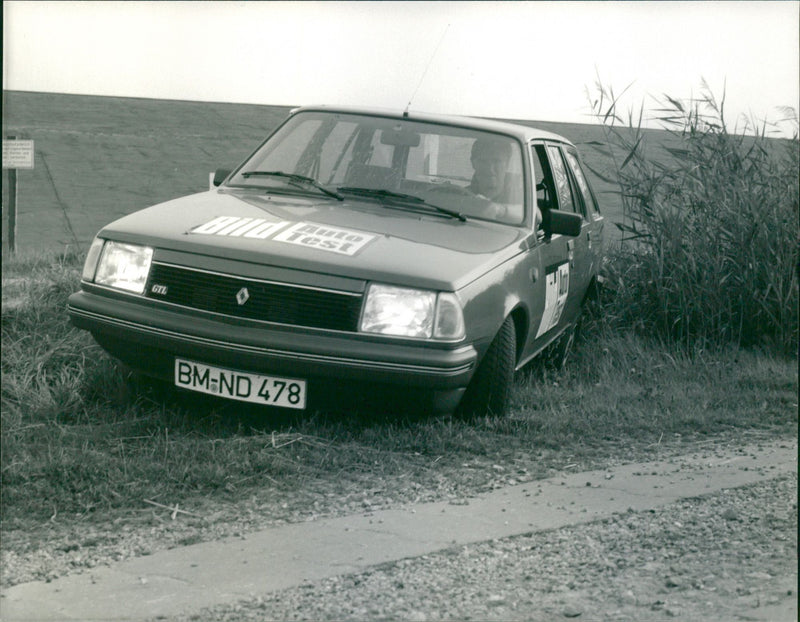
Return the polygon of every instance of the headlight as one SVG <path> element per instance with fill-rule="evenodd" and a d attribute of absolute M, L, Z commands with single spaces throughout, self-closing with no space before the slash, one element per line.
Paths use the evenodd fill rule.
<path fill-rule="evenodd" d="M 148 275 L 153 253 L 153 248 L 129 244 L 107 241 L 102 250 L 94 279 L 95 283 L 140 294 L 143 293 Z M 87 272 L 86 266 L 83 273 Z"/>
<path fill-rule="evenodd" d="M 372 284 L 368 290 L 359 330 L 365 332 L 396 336 L 427 339 L 458 339 L 464 336 L 463 315 L 459 301 L 454 294 L 411 289 L 377 284 Z"/>
<path fill-rule="evenodd" d="M 82 280 L 90 282 L 94 280 L 98 262 L 103 246 L 104 240 L 96 237 L 93 241 L 86 258 L 83 269 L 82 276 Z"/>
<path fill-rule="evenodd" d="M 457 297 L 451 293 L 440 293 L 438 296 L 435 325 L 434 328 L 434 337 L 438 339 L 459 339 L 465 336 L 465 330 L 462 307 Z"/>

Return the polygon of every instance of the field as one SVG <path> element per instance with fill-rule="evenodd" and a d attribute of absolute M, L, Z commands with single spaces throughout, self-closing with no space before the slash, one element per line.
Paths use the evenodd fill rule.
<path fill-rule="evenodd" d="M 18 172 L 18 211 L 17 248 L 20 253 L 33 253 L 45 249 L 75 247 L 86 249 L 99 228 L 116 218 L 161 201 L 208 188 L 208 173 L 218 167 L 238 163 L 257 145 L 259 140 L 284 117 L 288 109 L 279 107 L 231 105 L 11 92 L 5 92 L 3 98 L 3 137 L 10 135 L 35 140 L 35 168 Z M 3 250 L 7 245 L 6 215 L 4 210 Z"/>
<path fill-rule="evenodd" d="M 533 364 L 517 375 L 509 418 L 395 417 L 374 411 L 279 413 L 173 393 L 169 388 L 138 383 L 98 348 L 89 335 L 70 327 L 65 310 L 67 296 L 78 289 L 84 249 L 100 227 L 117 217 L 159 201 L 207 189 L 209 172 L 241 161 L 286 114 L 287 108 L 4 92 L 4 134 L 36 140 L 36 169 L 19 172 L 18 256 L 7 257 L 4 226 L 2 337 L 2 486 L 0 508 L 2 539 L 2 587 L 35 579 L 49 579 L 162 549 L 252 531 L 266 526 L 428 500 L 459 499 L 513 483 L 533 481 L 560 471 L 597 468 L 633 460 L 664 459 L 692 449 L 797 437 L 797 359 L 762 347 L 715 346 L 689 332 L 681 344 L 659 337 L 635 324 L 615 324 L 615 307 L 590 315 L 569 366 L 559 371 Z M 611 177 L 614 165 L 596 146 L 605 139 L 598 126 L 533 123 L 576 141 L 592 169 Z M 795 258 L 788 257 L 778 274 L 794 307 L 785 335 L 797 341 Z M 622 219 L 614 186 L 597 177 L 594 181 L 610 224 Z M 783 227 L 787 239 L 796 239 L 796 214 Z M 668 145 L 669 134 L 650 132 L 656 146 Z"/>
<path fill-rule="evenodd" d="M 219 167 L 232 167 L 247 157 L 287 114 L 290 107 L 172 101 L 4 91 L 3 98 L 3 135 L 35 140 L 35 169 L 18 171 L 18 218 L 16 247 L 19 254 L 72 247 L 85 250 L 101 226 L 119 217 L 161 201 L 208 189 L 208 174 Z M 525 121 L 529 124 L 564 135 L 578 145 L 590 167 L 611 175 L 612 164 L 589 143 L 604 140 L 600 126 Z M 619 219 L 622 211 L 613 186 L 596 177 L 592 181 L 601 198 L 604 213 L 611 222 Z M 3 214 L 3 253 L 7 248 L 6 209 Z M 3 205 L 7 205 L 7 187 L 4 183 Z M 615 227 L 608 226 L 607 235 L 615 235 Z"/>

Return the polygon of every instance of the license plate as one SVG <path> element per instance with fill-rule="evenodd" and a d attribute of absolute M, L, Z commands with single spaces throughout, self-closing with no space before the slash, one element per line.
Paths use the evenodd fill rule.
<path fill-rule="evenodd" d="M 306 405 L 306 381 L 302 380 L 263 375 L 231 370 L 180 359 L 175 359 L 175 383 L 177 387 L 230 399 L 265 405 L 298 409 L 304 409 Z"/>

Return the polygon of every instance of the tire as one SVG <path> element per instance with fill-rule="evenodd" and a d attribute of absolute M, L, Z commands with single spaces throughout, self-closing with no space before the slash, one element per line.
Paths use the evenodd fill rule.
<path fill-rule="evenodd" d="M 469 416 L 481 416 L 487 414 L 502 416 L 506 415 L 509 409 L 516 362 L 516 332 L 513 320 L 509 317 L 504 322 L 483 358 L 468 387 L 460 407 L 460 413 Z"/>

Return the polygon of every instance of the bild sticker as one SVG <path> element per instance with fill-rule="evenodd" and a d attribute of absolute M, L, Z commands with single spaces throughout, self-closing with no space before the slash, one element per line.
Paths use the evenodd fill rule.
<path fill-rule="evenodd" d="M 251 218 L 232 216 L 220 216 L 193 228 L 188 233 L 195 235 L 209 235 L 236 238 L 267 239 L 277 242 L 286 243 L 313 249 L 350 256 L 354 255 L 377 237 L 376 235 L 313 223 L 304 222 L 292 223 L 285 221 L 273 221 L 260 218 Z"/>
<path fill-rule="evenodd" d="M 537 338 L 556 326 L 560 320 L 568 296 L 569 288 L 569 279 L 570 275 L 569 264 L 568 262 L 553 266 L 547 268 L 546 275 L 546 287 L 545 306 L 542 318 L 537 333 Z"/>
<path fill-rule="evenodd" d="M 208 222 L 191 229 L 189 233 L 193 234 L 266 239 L 290 223 L 284 221 L 272 221 L 261 218 L 251 218 L 231 216 L 219 216 Z"/>

